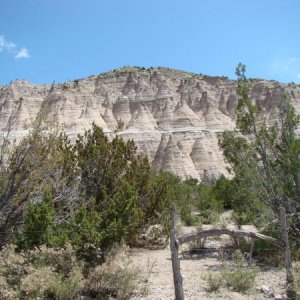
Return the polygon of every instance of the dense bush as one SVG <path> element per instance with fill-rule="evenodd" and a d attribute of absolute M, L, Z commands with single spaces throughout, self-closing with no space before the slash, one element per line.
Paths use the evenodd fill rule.
<path fill-rule="evenodd" d="M 188 226 L 195 225 L 199 225 L 203 223 L 208 224 L 215 223 L 219 218 L 220 213 L 224 210 L 224 194 L 220 187 L 219 180 L 215 183 L 209 183 L 211 184 L 203 183 L 199 184 L 197 180 L 193 179 L 188 179 L 184 181 L 178 180 L 172 187 L 176 196 L 175 199 L 176 204 L 177 204 L 180 216 L 183 223 Z M 191 212 L 196 212 L 196 215 Z M 225 181 L 225 178 L 221 179 Z"/>
<path fill-rule="evenodd" d="M 199 211 L 202 218 L 202 222 L 208 224 L 214 223 L 219 220 L 219 215 L 223 210 L 224 208 L 222 200 L 217 198 L 216 194 L 216 190 L 214 185 L 210 185 L 200 184 L 199 189 L 199 200 L 197 204 L 197 207 Z"/>
<path fill-rule="evenodd" d="M 147 158 L 137 154 L 133 140 L 125 141 L 118 137 L 110 140 L 105 136 L 101 128 L 93 124 L 91 129 L 80 135 L 74 143 L 70 142 L 66 135 L 55 132 L 45 137 L 45 130 L 43 126 L 37 127 L 34 132 L 23 140 L 10 155 L 6 165 L 7 182 L 8 186 L 1 191 L 4 195 L 1 200 L 3 216 L 1 227 L 3 231 L 8 231 L 14 228 L 14 241 L 19 251 L 28 250 L 45 245 L 55 247 L 62 247 L 68 242 L 72 244 L 80 257 L 91 260 L 98 258 L 103 261 L 103 256 L 114 243 L 125 242 L 133 246 L 139 237 L 150 225 L 159 224 L 163 227 L 163 235 L 168 235 L 169 227 L 169 211 L 171 202 L 182 203 L 188 203 L 190 194 L 184 192 L 188 184 L 183 184 L 178 177 L 166 172 L 155 174 L 151 171 Z M 182 194 L 185 198 L 181 199 Z"/>
<path fill-rule="evenodd" d="M 46 126 L 40 118 L 31 134 L 23 140 L 9 156 L 6 166 L 2 193 L 3 220 L 0 225 L 3 231 L 8 231 L 15 226 L 14 240 L 18 250 L 29 249 L 43 245 L 61 247 L 68 242 L 72 244 L 82 258 L 103 259 L 103 253 L 116 242 L 125 242 L 130 245 L 134 245 L 140 234 L 153 224 L 162 225 L 164 235 L 168 235 L 169 227 L 169 211 L 171 203 L 176 203 L 182 220 L 187 225 L 196 225 L 199 221 L 208 222 L 214 221 L 223 208 L 223 201 L 218 195 L 222 194 L 222 188 L 201 184 L 193 179 L 183 181 L 178 177 L 166 172 L 155 174 L 151 171 L 147 158 L 138 155 L 133 141 L 125 141 L 118 137 L 111 140 L 106 137 L 101 128 L 95 125 L 77 138 L 72 144 L 65 134 L 61 134 L 55 129 L 45 136 Z M 200 211 L 201 217 L 193 215 L 191 211 Z M 26 174 L 31 174 L 30 179 Z"/>
<path fill-rule="evenodd" d="M 24 221 L 24 228 L 23 232 L 17 232 L 15 236 L 15 243 L 18 249 L 31 249 L 42 245 L 46 245 L 50 246 L 54 241 L 55 238 L 53 230 L 53 223 L 55 219 L 55 211 L 53 202 L 53 198 L 51 189 L 46 189 L 44 193 L 44 197 L 42 201 L 34 204 L 33 203 L 29 203 L 26 208 L 25 216 Z"/>
<path fill-rule="evenodd" d="M 244 174 L 243 170 L 237 170 L 234 179 L 227 179 L 222 176 L 217 180 L 214 186 L 214 191 L 217 199 L 223 202 L 225 208 L 234 210 L 233 215 L 233 219 L 237 225 L 249 224 L 253 224 L 258 227 L 260 227 L 272 221 L 275 217 L 274 213 L 270 209 L 270 207 L 260 200 L 252 189 L 248 187 L 252 184 Z"/>

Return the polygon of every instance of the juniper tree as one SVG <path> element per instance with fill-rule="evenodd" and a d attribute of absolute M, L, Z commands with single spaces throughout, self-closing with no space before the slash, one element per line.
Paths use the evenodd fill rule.
<path fill-rule="evenodd" d="M 220 141 L 220 145 L 223 150 L 224 156 L 231 165 L 236 177 L 242 178 L 244 183 L 250 190 L 254 192 L 260 201 L 268 205 L 272 210 L 275 215 L 279 216 L 279 207 L 282 206 L 286 208 L 287 213 L 296 216 L 297 220 L 294 223 L 296 227 L 299 225 L 299 219 L 296 214 L 300 212 L 300 140 L 296 134 L 296 130 L 299 124 L 299 117 L 291 103 L 289 98 L 285 93 L 279 102 L 275 103 L 277 111 L 276 120 L 271 124 L 267 121 L 263 110 L 256 105 L 250 95 L 250 84 L 245 75 L 246 69 L 245 65 L 239 64 L 236 70 L 236 75 L 238 76 L 237 85 L 238 103 L 236 109 L 236 131 L 225 131 L 221 136 Z"/>

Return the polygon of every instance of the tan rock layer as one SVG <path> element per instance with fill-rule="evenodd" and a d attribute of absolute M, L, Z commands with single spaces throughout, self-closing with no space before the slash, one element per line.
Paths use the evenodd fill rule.
<path fill-rule="evenodd" d="M 127 67 L 107 73 L 61 84 L 43 85 L 32 84 L 26 81 L 15 81 L 6 86 L 0 87 L 0 130 L 5 131 L 12 127 L 12 138 L 25 134 L 42 107 L 46 107 L 50 116 L 67 131 L 71 137 L 90 127 L 93 121 L 100 126 L 108 133 L 121 135 L 124 139 L 134 139 L 140 152 L 148 156 L 154 170 L 158 171 L 162 169 L 171 171 L 182 177 L 194 177 L 200 180 L 212 180 L 224 173 L 228 177 L 227 167 L 218 146 L 217 134 L 225 129 L 234 129 L 235 119 L 234 114 L 237 101 L 236 88 L 236 82 L 224 77 L 210 77 L 164 68 L 152 68 L 148 69 Z M 264 110 L 269 122 L 274 122 L 277 112 L 275 105 L 285 93 L 289 94 L 296 109 L 300 113 L 300 85 L 286 84 L 258 79 L 251 81 L 251 95 L 254 103 Z"/>

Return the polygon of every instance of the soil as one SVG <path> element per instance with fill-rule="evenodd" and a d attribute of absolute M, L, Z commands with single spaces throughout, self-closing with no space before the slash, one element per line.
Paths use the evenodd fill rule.
<path fill-rule="evenodd" d="M 228 242 L 228 237 L 224 236 L 219 239 L 209 238 L 206 242 L 205 247 L 211 250 L 206 250 L 187 255 L 187 245 L 182 245 L 179 254 L 185 299 L 261 299 L 267 298 L 261 290 L 263 285 L 268 287 L 275 295 L 285 295 L 285 270 L 282 268 L 271 267 L 267 265 L 263 265 L 254 260 L 251 267 L 257 267 L 259 270 L 254 287 L 245 294 L 235 292 L 223 286 L 218 292 L 209 292 L 207 283 L 204 279 L 205 275 L 216 272 L 216 275 L 222 269 L 222 260 L 231 265 L 232 260 L 224 256 L 224 252 L 220 251 L 223 244 Z M 132 258 L 133 264 L 139 269 L 139 274 L 144 280 L 142 293 L 136 295 L 131 299 L 160 300 L 174 299 L 174 290 L 172 268 L 170 248 L 156 250 L 138 249 L 132 249 Z M 252 231 L 256 229 L 252 227 L 245 227 L 241 229 Z M 195 228 L 184 228 L 185 233 Z"/>

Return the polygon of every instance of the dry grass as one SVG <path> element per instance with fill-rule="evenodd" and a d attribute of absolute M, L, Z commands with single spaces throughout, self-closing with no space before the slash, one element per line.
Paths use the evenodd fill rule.
<path fill-rule="evenodd" d="M 106 297 L 106 296 L 115 298 L 120 299 L 129 299 L 133 292 L 137 282 L 138 273 L 137 269 L 136 269 L 131 266 L 131 262 L 128 256 L 127 248 L 118 248 L 118 250 L 113 252 L 111 255 L 107 257 L 106 262 L 100 266 L 96 267 L 89 275 L 86 281 L 85 291 L 88 295 L 95 296 Z"/>
<path fill-rule="evenodd" d="M 128 249 L 124 247 L 118 247 L 107 258 L 105 263 L 92 269 L 90 269 L 86 278 L 84 276 L 82 263 L 77 259 L 71 246 L 57 250 L 44 247 L 40 249 L 24 253 L 16 253 L 13 246 L 9 246 L 1 252 L 0 259 L 0 299 L 5 300 L 22 299 L 26 300 L 33 299 L 51 299 L 64 300 L 79 299 L 83 295 L 96 297 L 102 299 L 116 298 L 117 299 L 129 299 L 133 293 L 139 278 L 137 269 L 133 268 L 130 260 L 128 256 Z"/>
<path fill-rule="evenodd" d="M 298 261 L 294 263 L 294 273 L 295 285 L 295 289 L 297 294 L 300 300 L 300 261 Z"/>
<path fill-rule="evenodd" d="M 84 280 L 81 270 L 81 265 L 77 260 L 70 245 L 65 249 L 56 250 L 43 247 L 39 250 L 36 250 L 24 253 L 16 253 L 13 246 L 8 246 L 2 252 L 0 258 L 0 283 L 1 287 L 0 296 L 1 299 L 65 299 L 75 299 L 79 295 L 80 291 L 83 286 Z"/>
<path fill-rule="evenodd" d="M 204 277 L 208 285 L 207 290 L 211 292 L 217 292 L 222 286 L 227 288 L 233 291 L 241 293 L 245 293 L 253 287 L 255 282 L 255 279 L 258 273 L 258 268 L 252 268 L 248 267 L 244 259 L 242 254 L 238 251 L 234 255 L 234 259 L 230 264 L 223 262 L 221 271 L 216 273 L 210 273 Z"/>

